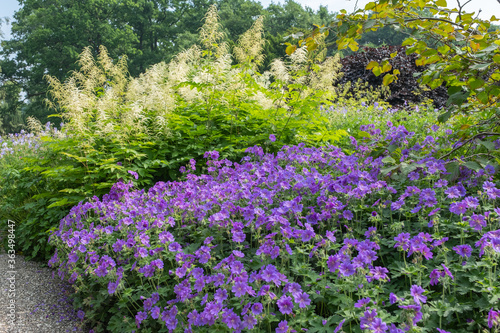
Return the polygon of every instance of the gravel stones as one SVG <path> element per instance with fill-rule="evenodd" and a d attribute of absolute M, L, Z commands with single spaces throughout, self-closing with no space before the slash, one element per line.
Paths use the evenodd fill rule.
<path fill-rule="evenodd" d="M 74 310 L 69 296 L 73 291 L 72 287 L 66 282 L 60 280 L 57 274 L 53 277 L 53 270 L 47 267 L 43 267 L 42 263 L 27 261 L 20 255 L 16 255 L 14 269 L 9 266 L 8 255 L 3 252 L 0 256 L 0 333 L 44 333 L 85 332 Z M 14 326 L 11 321 L 10 313 L 15 313 Z M 11 290 L 15 285 L 15 296 Z M 15 310 L 13 310 L 12 302 L 15 306 Z"/>

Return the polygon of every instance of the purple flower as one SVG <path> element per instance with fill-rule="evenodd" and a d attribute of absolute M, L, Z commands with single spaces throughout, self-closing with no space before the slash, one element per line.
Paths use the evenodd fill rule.
<path fill-rule="evenodd" d="M 371 326 L 371 329 L 373 333 L 382 333 L 387 331 L 388 329 L 387 325 L 379 318 L 375 318 Z"/>
<path fill-rule="evenodd" d="M 472 248 L 470 245 L 464 244 L 466 245 L 460 245 L 453 247 L 453 250 L 458 254 L 463 257 L 470 257 L 472 253 Z"/>
<path fill-rule="evenodd" d="M 377 266 L 371 269 L 370 270 L 370 274 L 374 276 L 372 277 L 376 280 L 387 280 L 389 279 L 387 275 L 389 272 L 387 268 L 379 266 Z"/>
<path fill-rule="evenodd" d="M 401 233 L 393 239 L 397 242 L 396 243 L 394 246 L 406 251 L 409 249 L 409 245 L 410 235 L 409 233 Z"/>
<path fill-rule="evenodd" d="M 159 239 L 162 244 L 165 244 L 166 242 L 170 242 L 174 241 L 174 237 L 170 232 L 166 231 L 162 231 L 158 236 L 159 236 Z"/>
<path fill-rule="evenodd" d="M 377 315 L 377 311 L 375 309 L 369 310 L 371 309 L 367 309 L 364 313 L 363 316 L 360 317 L 360 327 L 362 330 L 367 329 L 371 329 L 375 319 Z"/>
<path fill-rule="evenodd" d="M 236 282 L 233 287 L 232 290 L 236 297 L 241 297 L 245 295 L 247 290 L 248 286 L 245 282 Z"/>
<path fill-rule="evenodd" d="M 302 293 L 302 289 L 300 285 L 300 284 L 293 282 L 295 283 L 288 283 L 285 288 L 284 290 L 285 290 L 290 293 L 296 298 Z"/>
<path fill-rule="evenodd" d="M 68 256 L 68 264 L 77 262 L 79 257 L 78 256 L 76 253 L 70 253 Z"/>
<path fill-rule="evenodd" d="M 240 317 L 236 314 L 234 313 L 232 309 L 229 310 L 228 309 L 224 315 L 223 314 L 222 321 L 229 327 L 227 328 L 238 329 L 240 328 L 241 321 Z"/>
<path fill-rule="evenodd" d="M 151 315 L 153 319 L 158 319 L 160 315 L 160 307 L 156 306 L 151 310 Z"/>
<path fill-rule="evenodd" d="M 254 303 L 251 308 L 252 313 L 255 315 L 259 315 L 263 310 L 263 306 L 262 304 L 258 302 L 259 303 Z"/>
<path fill-rule="evenodd" d="M 367 231 L 364 234 L 364 235 L 366 238 L 370 238 L 372 236 L 376 235 L 376 231 L 377 231 L 376 227 L 369 227 Z"/>
<path fill-rule="evenodd" d="M 335 256 L 330 256 L 327 261 L 328 269 L 329 267 L 330 272 L 335 272 L 339 267 L 340 263 L 340 259 L 339 255 L 333 255 Z"/>
<path fill-rule="evenodd" d="M 147 319 L 148 315 L 147 312 L 141 311 L 139 311 L 135 317 L 136 321 L 137 327 L 140 328 L 140 324 L 143 320 Z"/>
<path fill-rule="evenodd" d="M 408 174 L 408 178 L 412 181 L 415 181 L 419 179 L 419 173 L 415 171 L 416 172 L 412 172 Z"/>
<path fill-rule="evenodd" d="M 488 326 L 489 328 L 493 328 L 493 326 L 500 326 L 500 311 L 494 311 L 493 308 L 491 308 L 488 314 Z"/>
<path fill-rule="evenodd" d="M 181 251 L 182 247 L 181 249 L 180 243 L 179 245 L 177 242 L 172 242 L 170 245 L 169 243 L 168 250 L 172 252 L 177 252 Z"/>
<path fill-rule="evenodd" d="M 435 215 L 440 209 L 441 208 L 437 208 L 433 210 L 428 214 L 429 217 Z"/>
<path fill-rule="evenodd" d="M 437 328 L 438 332 L 441 333 L 451 333 L 449 332 L 439 328 Z"/>
<path fill-rule="evenodd" d="M 445 264 L 441 264 L 444 270 L 445 275 L 448 275 L 453 281 L 454 279 L 454 278 L 451 272 L 446 266 Z"/>
<path fill-rule="evenodd" d="M 450 206 L 449 210 L 453 213 L 458 215 L 463 214 L 467 211 L 467 205 L 465 202 L 461 201 L 462 202 L 453 202 Z"/>
<path fill-rule="evenodd" d="M 139 176 L 138 176 L 137 172 L 130 170 L 128 170 L 128 173 L 134 176 L 135 179 L 137 180 Z"/>
<path fill-rule="evenodd" d="M 219 289 L 216 290 L 214 297 L 215 301 L 217 301 L 217 303 L 222 304 L 223 301 L 227 299 L 228 295 L 227 291 L 224 289 L 219 288 Z"/>
<path fill-rule="evenodd" d="M 445 274 L 437 269 L 434 269 L 430 274 L 430 285 L 437 285 L 439 281 L 439 278 Z"/>
<path fill-rule="evenodd" d="M 350 263 L 346 262 L 345 262 L 341 264 L 339 268 L 340 273 L 345 277 L 350 276 L 356 273 L 356 270 L 354 265 Z"/>
<path fill-rule="evenodd" d="M 77 317 L 81 320 L 83 320 L 85 316 L 85 312 L 81 310 L 80 309 L 77 313 Z"/>
<path fill-rule="evenodd" d="M 486 220 L 484 215 L 479 214 L 472 214 L 472 215 L 469 219 L 469 223 L 470 227 L 479 232 L 480 230 L 481 232 L 482 228 L 487 226 Z"/>
<path fill-rule="evenodd" d="M 334 243 L 335 241 L 336 243 L 336 237 L 334 236 L 335 230 L 332 232 L 327 230 L 326 232 L 326 236 L 328 239 L 329 240 Z"/>
<path fill-rule="evenodd" d="M 344 319 L 338 324 L 339 325 L 335 328 L 334 333 L 338 333 L 342 328 L 342 326 L 346 319 Z"/>
<path fill-rule="evenodd" d="M 416 285 L 412 285 L 411 289 L 410 290 L 415 302 L 418 304 L 420 304 L 420 302 L 425 303 L 426 303 L 427 297 L 422 295 L 425 290 L 420 286 Z"/>
<path fill-rule="evenodd" d="M 435 182 L 434 187 L 439 188 L 441 188 L 447 185 L 448 183 L 448 181 L 444 179 L 440 179 Z"/>
<path fill-rule="evenodd" d="M 225 282 L 225 278 L 224 274 L 220 273 L 219 273 L 213 278 L 213 282 L 215 287 L 218 287 L 224 284 Z"/>
<path fill-rule="evenodd" d="M 257 323 L 257 321 L 254 316 L 249 315 L 245 315 L 243 318 L 243 319 L 242 323 L 244 327 L 250 330 L 254 328 L 254 327 Z"/>
<path fill-rule="evenodd" d="M 405 202 L 403 201 L 405 200 L 399 200 L 395 202 L 392 202 L 391 205 L 391 210 L 395 211 L 400 209 Z"/>
<path fill-rule="evenodd" d="M 269 140 L 272 142 L 275 142 L 276 140 L 276 138 L 274 134 L 270 134 L 269 136 Z"/>
<path fill-rule="evenodd" d="M 286 320 L 284 320 L 279 323 L 277 328 L 276 329 L 276 333 L 286 333 L 288 330 L 289 329 L 288 324 Z"/>
<path fill-rule="evenodd" d="M 308 294 L 304 292 L 300 294 L 295 298 L 295 303 L 297 303 L 299 304 L 299 308 L 304 308 L 310 305 L 311 302 Z"/>
<path fill-rule="evenodd" d="M 282 296 L 277 302 L 277 304 L 281 313 L 285 314 L 289 314 L 292 313 L 293 309 L 293 307 L 292 298 L 288 296 Z"/>
<path fill-rule="evenodd" d="M 351 220 L 353 217 L 353 213 L 349 210 L 344 210 L 343 215 L 343 217 L 347 220 Z"/>
<path fill-rule="evenodd" d="M 390 303 L 393 304 L 397 302 L 398 300 L 398 298 L 394 293 L 390 293 L 389 298 Z"/>
<path fill-rule="evenodd" d="M 479 202 L 478 198 L 469 196 L 462 201 L 467 205 L 468 210 L 469 209 L 474 209 L 478 207 L 479 203 Z"/>
<path fill-rule="evenodd" d="M 457 187 L 451 187 L 445 190 L 445 194 L 447 194 L 447 197 L 451 199 L 459 198 L 460 197 L 460 193 Z"/>
<path fill-rule="evenodd" d="M 116 290 L 119 283 L 117 282 L 119 281 L 115 282 L 109 281 L 108 286 L 108 294 L 114 294 Z"/>
<path fill-rule="evenodd" d="M 240 231 L 237 231 L 232 233 L 232 238 L 233 242 L 240 243 L 244 241 L 246 237 L 245 233 L 244 233 Z"/>
<path fill-rule="evenodd" d="M 364 308 L 367 304 L 371 302 L 371 300 L 368 296 L 367 298 L 364 298 L 357 301 L 354 306 L 357 308 Z"/>
<path fill-rule="evenodd" d="M 495 173 L 495 167 L 489 164 L 487 165 L 486 165 L 484 169 L 487 174 L 492 175 Z"/>

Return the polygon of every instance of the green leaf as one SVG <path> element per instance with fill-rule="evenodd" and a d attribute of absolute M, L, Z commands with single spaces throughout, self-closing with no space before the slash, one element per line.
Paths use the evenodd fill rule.
<path fill-rule="evenodd" d="M 464 103 L 467 99 L 470 94 L 470 92 L 461 90 L 461 91 L 454 93 L 451 95 L 449 97 L 446 103 L 447 106 L 454 104 L 455 105 L 460 105 Z"/>
<path fill-rule="evenodd" d="M 68 204 L 68 200 L 67 198 L 63 198 L 63 199 L 57 201 L 53 203 L 46 207 L 49 208 L 58 207 L 63 206 Z"/>
<path fill-rule="evenodd" d="M 388 156 L 384 158 L 383 157 L 382 162 L 386 164 L 391 163 L 389 164 L 394 164 L 396 163 L 395 159 L 390 156 Z"/>
<path fill-rule="evenodd" d="M 401 166 L 397 165 L 395 166 L 393 166 L 386 168 L 381 169 L 381 172 L 384 176 L 388 174 L 388 173 L 397 169 Z"/>
<path fill-rule="evenodd" d="M 488 67 L 494 62 L 490 62 L 488 63 L 482 64 L 478 64 L 470 66 L 469 69 L 475 70 L 479 70 L 482 71 L 488 69 Z"/>
<path fill-rule="evenodd" d="M 472 161 L 470 161 L 463 164 L 470 169 L 477 171 L 478 171 L 483 168 L 477 163 Z"/>
<path fill-rule="evenodd" d="M 369 70 L 375 67 L 376 66 L 378 66 L 378 62 L 376 61 L 370 61 L 366 67 L 367 70 Z"/>
<path fill-rule="evenodd" d="M 479 141 L 480 144 L 484 146 L 484 147 L 490 151 L 492 151 L 496 150 L 495 147 L 495 143 L 491 141 Z"/>
<path fill-rule="evenodd" d="M 438 119 L 439 123 L 444 123 L 450 118 L 452 114 L 452 110 L 450 108 L 449 110 L 442 114 L 438 116 Z"/>
<path fill-rule="evenodd" d="M 387 86 L 392 82 L 394 81 L 394 76 L 391 74 L 386 74 L 383 79 L 383 85 Z"/>
<path fill-rule="evenodd" d="M 459 174 L 459 168 L 460 166 L 458 162 L 453 162 L 446 165 L 446 169 L 449 174 L 445 176 L 446 179 L 450 181 L 453 181 L 457 179 Z"/>
<path fill-rule="evenodd" d="M 371 138 L 371 136 L 368 132 L 364 131 L 358 131 L 358 136 L 360 137 L 367 138 Z"/>

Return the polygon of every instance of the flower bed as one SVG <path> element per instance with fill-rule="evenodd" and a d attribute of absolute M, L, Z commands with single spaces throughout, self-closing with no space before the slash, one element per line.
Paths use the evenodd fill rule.
<path fill-rule="evenodd" d="M 196 164 L 193 160 L 184 170 L 185 180 L 181 182 L 160 182 L 147 191 L 133 189 L 133 183 L 116 183 L 108 195 L 74 206 L 49 241 L 58 248 L 49 264 L 57 268 L 61 278 L 68 277 L 76 289 L 76 304 L 82 308 L 80 316 L 94 325 L 95 331 L 186 332 L 240 331 L 293 332 L 371 331 L 378 332 L 479 330 L 499 327 L 499 281 L 496 270 L 500 253 L 500 209 L 496 207 L 500 192 L 494 180 L 495 167 L 488 166 L 474 171 L 463 166 L 452 176 L 447 170 L 447 162 L 422 153 L 423 148 L 433 146 L 438 138 L 429 137 L 411 147 L 405 147 L 412 134 L 401 126 L 393 128 L 385 139 L 401 149 L 403 167 L 386 167 L 393 157 L 372 155 L 375 146 L 352 141 L 357 153 L 348 156 L 338 147 L 307 148 L 303 145 L 285 146 L 276 154 L 265 154 L 259 146 L 246 149 L 248 154 L 239 164 L 220 158 L 216 151 L 206 152 L 208 174 L 195 175 Z M 378 140 L 379 131 L 367 125 L 363 130 Z"/>

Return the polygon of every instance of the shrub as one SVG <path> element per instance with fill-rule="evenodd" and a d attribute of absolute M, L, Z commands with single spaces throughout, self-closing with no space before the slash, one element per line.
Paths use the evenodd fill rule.
<path fill-rule="evenodd" d="M 96 330 L 160 332 L 173 331 L 212 331 L 251 330 L 284 332 L 305 329 L 315 332 L 338 330 L 350 331 L 388 329 L 398 332 L 416 327 L 446 330 L 498 328 L 497 291 L 499 284 L 496 268 L 500 255 L 500 240 L 498 199 L 500 192 L 495 181 L 496 169 L 488 164 L 475 172 L 463 164 L 452 178 L 446 173 L 447 162 L 431 157 L 435 147 L 448 141 L 446 137 L 428 136 L 424 141 L 412 142 L 413 134 L 404 127 L 389 125 L 385 136 L 373 125 L 361 127 L 369 136 L 364 143 L 352 139 L 354 153 L 348 156 L 335 146 L 310 148 L 303 145 L 285 146 L 275 154 L 265 154 L 261 147 L 250 147 L 240 164 L 221 158 L 216 150 L 207 152 L 207 172 L 197 176 L 191 172 L 199 166 L 193 161 L 183 170 L 185 177 L 181 182 L 160 182 L 147 191 L 133 189 L 133 184 L 118 182 L 104 198 L 74 206 L 50 240 L 58 248 L 50 262 L 62 278 L 66 276 L 76 285 L 76 301 Z M 395 160 L 386 153 L 376 158 L 370 156 L 378 147 L 391 145 L 401 149 L 401 164 L 394 167 Z"/>
<path fill-rule="evenodd" d="M 417 66 L 415 62 L 417 56 L 413 54 L 407 56 L 405 52 L 406 47 L 390 46 L 376 48 L 365 47 L 355 54 L 345 57 L 341 60 L 343 75 L 340 81 L 341 85 L 350 82 L 356 83 L 359 80 L 372 89 L 381 89 L 383 86 L 383 76 L 376 76 L 371 70 L 367 69 L 368 64 L 372 61 L 382 62 L 384 60 L 389 59 L 392 66 L 392 71 L 399 70 L 398 80 L 393 82 L 389 85 L 390 93 L 383 99 L 394 107 L 403 107 L 406 103 L 419 104 L 430 98 L 436 108 L 444 107 L 448 97 L 446 89 L 442 86 L 434 89 L 430 89 L 420 85 L 415 75 L 421 74 L 425 68 L 421 66 Z M 390 55 L 396 52 L 398 53 L 393 57 Z"/>

